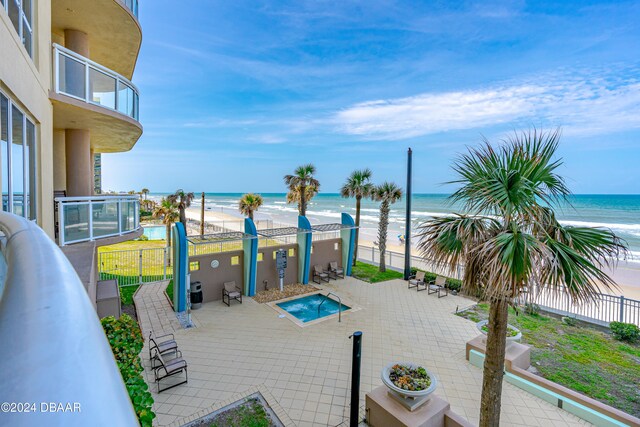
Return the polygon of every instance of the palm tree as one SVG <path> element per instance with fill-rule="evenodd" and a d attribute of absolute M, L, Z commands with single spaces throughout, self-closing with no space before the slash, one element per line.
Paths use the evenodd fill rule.
<path fill-rule="evenodd" d="M 289 193 L 292 193 L 292 199 L 298 198 L 299 216 L 305 216 L 308 201 L 309 201 L 307 188 L 312 186 L 314 195 L 319 191 L 320 185 L 319 181 L 313 176 L 317 170 L 313 164 L 306 164 L 296 168 L 293 175 L 285 175 L 284 180 L 285 184 L 289 189 Z M 286 199 L 289 203 L 289 194 Z"/>
<path fill-rule="evenodd" d="M 294 189 L 296 190 L 290 190 L 286 195 L 286 201 L 288 204 L 297 203 L 299 214 L 301 211 L 301 197 L 300 199 L 301 192 L 299 188 Z M 313 185 L 305 186 L 305 205 L 308 205 L 308 203 L 318 192 L 317 188 Z M 306 207 L 305 212 L 306 214 Z"/>
<path fill-rule="evenodd" d="M 385 260 L 386 248 L 387 232 L 389 220 L 390 205 L 401 199 L 402 195 L 402 191 L 395 183 L 389 182 L 385 182 L 378 186 L 375 186 L 371 192 L 371 198 L 375 201 L 381 202 L 380 207 L 380 212 L 378 236 L 378 244 L 380 255 L 379 272 L 385 272 L 386 270 Z"/>
<path fill-rule="evenodd" d="M 150 192 L 149 189 L 145 188 L 144 187 L 141 191 L 141 193 L 144 197 L 145 200 L 147 200 L 147 196 L 149 193 Z"/>
<path fill-rule="evenodd" d="M 479 148 L 471 149 L 456 160 L 453 168 L 459 179 L 452 182 L 461 187 L 449 198 L 464 205 L 464 214 L 427 220 L 420 228 L 419 247 L 423 256 L 453 270 L 459 263 L 464 263 L 463 287 L 465 291 L 480 295 L 490 303 L 480 416 L 480 427 L 499 426 L 508 315 L 508 308 L 526 290 L 533 293 L 547 290 L 558 296 L 565 294 L 576 304 L 594 300 L 601 284 L 607 290 L 616 283 L 600 269 L 628 251 L 625 244 L 608 229 L 564 226 L 557 221 L 554 209 L 571 195 L 563 180 L 556 172 L 563 160 L 554 158 L 558 147 L 559 131 L 539 132 L 535 130 L 516 134 L 499 147 L 494 147 L 487 141 Z"/>
<path fill-rule="evenodd" d="M 361 202 L 362 198 L 369 197 L 374 187 L 370 180 L 373 172 L 367 168 L 366 169 L 353 171 L 344 184 L 341 189 L 341 195 L 346 198 L 351 197 L 355 197 L 356 201 L 356 213 L 355 224 L 356 228 L 354 253 L 352 262 L 354 266 L 356 265 L 358 245 L 361 208 Z"/>
<path fill-rule="evenodd" d="M 171 247 L 171 225 L 180 219 L 179 211 L 176 205 L 166 198 L 162 198 L 161 202 L 155 206 L 152 214 L 154 218 L 161 218 L 163 223 L 166 227 L 166 235 L 167 247 Z"/>
<path fill-rule="evenodd" d="M 258 194 L 251 193 L 247 193 L 242 196 L 239 201 L 239 210 L 243 215 L 247 215 L 252 221 L 254 217 L 254 213 L 263 203 L 263 198 Z"/>
<path fill-rule="evenodd" d="M 179 211 L 180 220 L 185 228 L 185 232 L 187 230 L 186 213 L 185 215 L 186 208 L 190 207 L 191 203 L 194 198 L 194 193 L 192 192 L 185 193 L 182 189 L 178 189 L 174 194 L 167 196 L 167 200 L 176 205 Z"/>

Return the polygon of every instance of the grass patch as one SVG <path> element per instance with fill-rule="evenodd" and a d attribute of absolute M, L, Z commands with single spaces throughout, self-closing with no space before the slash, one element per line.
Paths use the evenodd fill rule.
<path fill-rule="evenodd" d="M 166 240 L 130 240 L 107 246 L 102 246 L 98 247 L 98 253 L 130 250 L 148 249 L 157 248 L 162 248 L 166 247 Z"/>
<path fill-rule="evenodd" d="M 140 285 L 134 285 L 130 286 L 126 286 L 120 287 L 121 303 L 123 305 L 132 305 L 133 303 L 133 294 L 136 292 Z"/>
<path fill-rule="evenodd" d="M 352 276 L 358 279 L 371 283 L 376 283 L 396 279 L 403 279 L 403 274 L 394 270 L 387 269 L 387 271 L 383 273 L 379 272 L 378 266 L 358 261 L 352 269 Z"/>
<path fill-rule="evenodd" d="M 270 418 L 265 409 L 257 400 L 252 399 L 234 408 L 227 410 L 215 417 L 209 425 L 209 427 L 269 427 L 273 425 Z"/>
<path fill-rule="evenodd" d="M 615 340 L 608 334 L 594 327 L 582 324 L 569 325 L 554 317 L 537 314 L 516 313 L 510 308 L 509 323 L 522 331 L 522 342 L 531 346 L 531 363 L 542 377 L 579 392 L 637 417 L 640 416 L 640 393 L 638 389 L 638 378 L 640 378 L 640 345 L 624 343 Z M 488 318 L 488 304 L 479 304 L 473 308 L 458 314 L 475 322 Z"/>
<path fill-rule="evenodd" d="M 174 287 L 173 284 L 173 280 L 170 280 L 166 288 L 166 292 L 170 300 L 173 301 L 173 291 Z"/>

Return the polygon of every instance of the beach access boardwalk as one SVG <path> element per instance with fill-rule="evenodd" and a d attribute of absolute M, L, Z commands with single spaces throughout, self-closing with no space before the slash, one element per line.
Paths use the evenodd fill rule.
<path fill-rule="evenodd" d="M 422 364 L 436 375 L 439 382 L 436 394 L 449 401 L 453 410 L 474 424 L 478 424 L 483 371 L 465 361 L 465 343 L 478 334 L 475 324 L 454 314 L 456 309 L 472 305 L 473 301 L 454 295 L 442 298 L 408 289 L 405 281 L 398 280 L 371 284 L 349 278 L 321 286 L 362 307 L 357 311 L 343 313 L 342 322 L 332 319 L 302 328 L 285 318 L 280 318 L 271 307 L 246 298 L 243 303 L 227 307 L 219 301 L 205 304 L 201 309 L 191 312 L 196 328 L 180 329 L 163 293 L 166 283 L 144 284 L 134 297 L 141 326 L 146 337 L 151 327 L 156 333 L 173 332 L 189 366 L 189 383 L 158 394 L 149 368 L 147 347 L 140 353 L 146 366 L 147 379 L 154 397 L 155 426 L 179 426 L 250 393 L 259 390 L 286 425 L 309 426 L 336 426 L 348 420 L 352 341 L 347 338 L 356 330 L 363 331 L 361 405 L 364 405 L 364 394 L 382 384 L 380 370 L 391 361 L 412 361 Z M 508 383 L 504 383 L 502 406 L 502 424 L 512 426 L 569 426 L 590 425 L 584 421 Z"/>

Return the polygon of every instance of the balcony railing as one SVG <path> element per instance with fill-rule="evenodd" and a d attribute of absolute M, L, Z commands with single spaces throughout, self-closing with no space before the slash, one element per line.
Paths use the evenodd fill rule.
<path fill-rule="evenodd" d="M 138 0 L 124 0 L 124 3 L 127 8 L 131 11 L 136 18 L 138 18 Z"/>
<path fill-rule="evenodd" d="M 61 246 L 69 244 L 95 240 L 109 237 L 118 236 L 133 232 L 139 229 L 139 201 L 137 196 L 123 196 L 64 197 L 56 198 L 58 221 L 58 241 Z"/>
<path fill-rule="evenodd" d="M 138 121 L 139 99 L 139 91 L 133 83 L 119 74 L 76 53 L 57 44 L 53 44 L 54 64 L 54 88 L 55 92 L 92 104 L 100 106 L 123 114 Z"/>
<path fill-rule="evenodd" d="M 108 342 L 82 283 L 64 254 L 38 226 L 24 218 L 0 211 L 0 232 L 2 236 L 0 250 L 0 338 L 3 350 L 0 360 L 0 394 L 3 404 L 0 425 L 41 426 L 63 425 L 68 426 L 139 426 L 137 419 Z M 69 411 L 60 410 L 60 403 Z"/>

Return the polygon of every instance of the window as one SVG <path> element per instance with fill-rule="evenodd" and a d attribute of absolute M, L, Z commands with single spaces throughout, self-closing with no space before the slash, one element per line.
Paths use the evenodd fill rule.
<path fill-rule="evenodd" d="M 196 262 L 190 262 L 189 266 L 189 270 L 190 272 L 197 271 L 200 269 L 200 262 L 198 261 L 194 261 Z"/>
<path fill-rule="evenodd" d="M 288 257 L 295 257 L 295 250 L 294 248 L 290 248 L 288 251 Z"/>
<path fill-rule="evenodd" d="M 257 262 L 259 262 L 263 261 L 263 253 L 261 252 L 260 251 L 257 255 Z"/>
<path fill-rule="evenodd" d="M 25 48 L 29 56 L 33 57 L 33 7 L 32 0 L 0 0 L 0 5 L 7 13 L 16 31 L 20 37 Z"/>
<path fill-rule="evenodd" d="M 34 123 L 7 97 L 0 92 L 0 156 L 1 162 L 0 179 L 2 183 L 2 210 L 31 219 L 36 219 L 36 129 Z"/>
<path fill-rule="evenodd" d="M 273 260 L 276 260 L 277 255 L 277 251 L 273 251 L 272 256 L 273 256 Z"/>
<path fill-rule="evenodd" d="M 232 257 L 231 258 L 231 265 L 239 265 L 239 256 L 234 256 Z"/>
<path fill-rule="evenodd" d="M 339 250 L 339 244 L 340 243 L 336 242 L 334 244 L 334 250 L 337 251 Z"/>

